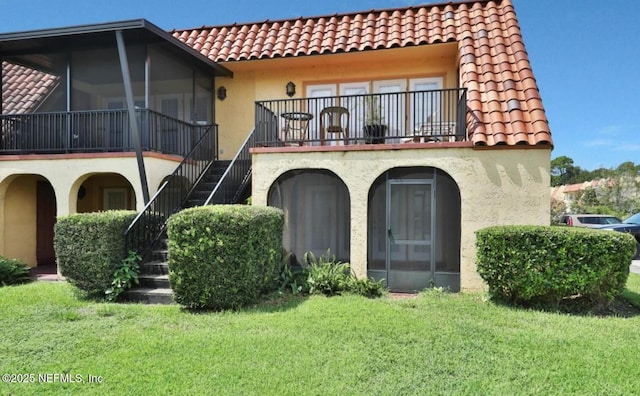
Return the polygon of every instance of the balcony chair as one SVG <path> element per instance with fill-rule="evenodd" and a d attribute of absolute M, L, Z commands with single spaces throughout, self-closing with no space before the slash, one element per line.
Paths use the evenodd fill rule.
<path fill-rule="evenodd" d="M 342 135 L 344 145 L 348 145 L 348 128 L 350 115 L 347 108 L 339 106 L 331 106 L 323 109 L 320 113 L 320 135 L 321 145 L 324 145 L 328 134 L 335 134 Z"/>

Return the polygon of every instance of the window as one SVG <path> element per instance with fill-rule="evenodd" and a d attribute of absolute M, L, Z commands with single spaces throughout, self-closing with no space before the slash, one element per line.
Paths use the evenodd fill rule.
<path fill-rule="evenodd" d="M 103 194 L 103 210 L 115 210 L 128 209 L 127 198 L 128 192 L 126 188 L 105 188 Z"/>
<path fill-rule="evenodd" d="M 377 80 L 369 81 L 328 84 L 307 85 L 306 90 L 307 98 L 326 98 L 319 101 L 310 101 L 308 112 L 316 115 L 326 106 L 341 106 L 347 108 L 350 114 L 349 131 L 350 138 L 361 136 L 363 127 L 367 125 L 385 125 L 387 129 L 386 136 L 404 136 L 407 131 L 413 131 L 422 125 L 429 123 L 440 123 L 444 120 L 455 120 L 455 103 L 445 103 L 442 92 L 444 81 L 442 77 L 425 78 Z M 369 97 L 359 96 L 370 94 L 381 94 Z M 406 94 L 407 91 L 417 92 L 414 94 Z M 340 94 L 340 99 L 335 98 L 336 94 Z M 386 140 L 391 143 L 395 140 Z M 315 131 L 311 131 L 312 137 Z"/>
<path fill-rule="evenodd" d="M 442 90 L 443 86 L 442 78 L 422 78 L 409 80 L 410 91 L 431 91 L 417 94 L 411 97 L 410 110 L 410 119 L 414 124 L 410 126 L 411 130 L 415 130 L 423 125 L 437 122 L 441 122 L 442 118 L 441 109 L 442 111 L 442 93 L 437 90 Z"/>

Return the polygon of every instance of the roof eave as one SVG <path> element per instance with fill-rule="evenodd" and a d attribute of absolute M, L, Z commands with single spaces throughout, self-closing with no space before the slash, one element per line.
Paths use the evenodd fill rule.
<path fill-rule="evenodd" d="M 144 19 L 129 20 L 86 25 L 8 33 L 0 34 L 0 57 L 35 52 L 42 50 L 50 49 L 50 43 L 55 42 L 61 46 L 74 47 L 77 38 L 82 37 L 86 39 L 94 38 L 97 42 L 103 42 L 109 33 L 119 31 L 136 31 L 143 34 L 139 35 L 150 42 L 156 40 L 168 43 L 176 50 L 183 54 L 194 58 L 200 65 L 213 70 L 215 76 L 232 77 L 233 73 L 228 69 L 214 62 L 185 44 L 154 24 Z"/>

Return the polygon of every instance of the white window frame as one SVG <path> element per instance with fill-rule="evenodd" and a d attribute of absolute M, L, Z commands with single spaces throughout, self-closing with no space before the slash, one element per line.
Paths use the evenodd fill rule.
<path fill-rule="evenodd" d="M 406 95 L 400 95 L 398 105 L 392 101 L 381 103 L 383 120 L 388 129 L 387 136 L 401 136 L 405 134 L 406 114 Z M 407 79 L 391 79 L 389 80 L 376 80 L 372 83 L 374 93 L 386 94 L 391 93 L 405 93 L 407 90 Z M 398 143 L 397 141 L 393 141 L 387 140 L 388 143 Z M 399 129 L 391 129 L 396 127 Z"/>
<path fill-rule="evenodd" d="M 103 210 L 124 210 L 128 209 L 128 204 L 129 200 L 128 195 L 128 189 L 123 187 L 117 188 L 104 188 L 103 193 Z M 122 202 L 124 206 L 114 205 L 113 206 L 111 198 L 112 195 L 118 195 L 121 197 L 117 199 Z"/>
<path fill-rule="evenodd" d="M 420 128 L 422 124 L 426 124 L 435 120 L 442 121 L 442 116 L 440 113 L 442 109 L 441 101 L 437 101 L 432 105 L 428 111 L 422 114 L 413 114 L 414 110 L 416 106 L 414 102 L 415 98 L 413 95 L 409 104 L 409 109 L 408 113 L 410 122 L 413 125 L 409 125 L 410 129 L 415 131 L 415 130 Z M 412 91 L 437 90 L 442 90 L 444 85 L 444 79 L 441 77 L 429 77 L 425 78 L 415 78 L 409 80 L 409 90 Z M 435 85 L 435 88 L 428 88 L 424 89 L 418 87 L 422 84 Z"/>

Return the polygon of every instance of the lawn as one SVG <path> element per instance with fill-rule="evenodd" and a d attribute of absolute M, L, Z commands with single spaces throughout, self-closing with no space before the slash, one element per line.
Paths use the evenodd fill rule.
<path fill-rule="evenodd" d="M 46 394 L 191 395 L 216 394 L 258 395 L 425 395 L 429 394 L 512 395 L 640 395 L 640 315 L 632 318 L 577 316 L 513 309 L 495 305 L 478 293 L 452 294 L 430 291 L 408 300 L 370 299 L 355 296 L 302 298 L 286 295 L 238 313 L 191 313 L 174 306 L 123 305 L 80 301 L 69 284 L 40 282 L 22 286 L 0 288 L 0 372 L 31 383 L 0 383 L 0 395 Z M 631 274 L 625 296 L 640 303 L 640 275 Z"/>

